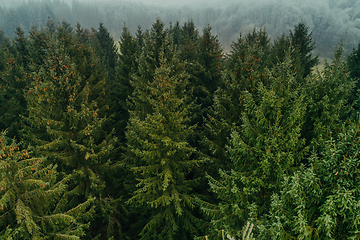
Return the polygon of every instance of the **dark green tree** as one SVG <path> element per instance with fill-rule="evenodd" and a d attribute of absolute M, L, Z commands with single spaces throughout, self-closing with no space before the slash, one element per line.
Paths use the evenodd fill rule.
<path fill-rule="evenodd" d="M 211 157 L 214 162 L 211 172 L 213 176 L 217 173 L 219 168 L 230 170 L 227 165 L 230 161 L 229 156 L 225 148 L 228 143 L 229 136 L 234 130 L 239 131 L 241 124 L 243 126 L 242 115 L 245 108 L 244 93 L 251 93 L 253 98 L 256 103 L 260 101 L 258 89 L 259 85 L 268 86 L 270 83 L 269 72 L 266 68 L 267 64 L 267 53 L 269 46 L 269 42 L 265 31 L 255 31 L 244 37 L 240 36 L 237 41 L 231 45 L 231 52 L 226 60 L 226 68 L 223 72 L 223 78 L 220 86 L 214 95 L 214 103 L 207 118 L 204 145 L 208 147 L 207 155 Z"/>
<path fill-rule="evenodd" d="M 357 47 L 358 48 L 353 48 L 353 50 L 347 58 L 347 65 L 349 72 L 350 70 L 350 75 L 353 79 L 357 79 L 357 83 L 356 88 L 359 89 L 359 83 L 358 79 L 360 78 L 360 42 Z"/>
<path fill-rule="evenodd" d="M 295 170 L 306 153 L 305 142 L 301 137 L 301 131 L 306 111 L 306 103 L 296 83 L 294 73 L 291 68 L 291 62 L 288 58 L 284 63 L 280 64 L 269 73 L 270 85 L 267 87 L 260 83 L 256 93 L 258 101 L 255 100 L 254 95 L 249 92 L 244 93 L 244 108 L 242 116 L 242 125 L 240 129 L 232 132 L 227 148 L 231 160 L 230 171 L 220 170 L 218 180 L 208 175 L 210 187 L 220 201 L 217 207 L 211 206 L 203 202 L 204 211 L 215 218 L 214 227 L 219 231 L 224 230 L 234 236 L 239 236 L 246 221 L 264 217 L 268 213 L 272 194 L 279 191 L 283 178 Z"/>
<path fill-rule="evenodd" d="M 312 53 L 315 48 L 315 44 L 312 40 L 312 32 L 309 33 L 308 27 L 304 23 L 300 22 L 299 24 L 295 26 L 294 31 L 290 31 L 290 37 L 291 45 L 293 50 L 294 58 L 298 60 L 295 61 L 297 73 L 304 78 L 308 76 L 311 72 L 313 67 L 319 63 L 318 56 L 313 57 Z"/>
<path fill-rule="evenodd" d="M 359 147 L 359 133 L 360 121 L 352 122 L 347 124 L 343 124 L 341 132 L 327 141 L 325 147 L 321 153 L 313 152 L 309 160 L 310 163 L 308 167 L 303 166 L 295 173 L 285 178 L 280 192 L 273 195 L 269 217 L 266 221 L 258 224 L 260 231 L 258 238 L 267 239 L 358 239 L 360 223 L 359 215 L 360 211 L 359 203 L 359 169 L 360 163 L 358 155 L 360 150 Z"/>
<path fill-rule="evenodd" d="M 128 145 L 128 152 L 127 157 L 138 182 L 133 196 L 127 203 L 138 208 L 138 213 L 141 212 L 147 221 L 140 234 L 141 239 L 192 239 L 199 232 L 202 222 L 194 214 L 196 206 L 195 194 L 192 189 L 198 183 L 192 176 L 193 169 L 199 168 L 201 161 L 197 159 L 196 149 L 192 148 L 187 142 L 189 137 L 194 131 L 194 126 L 189 126 L 189 109 L 190 105 L 186 91 L 187 77 L 183 63 L 179 62 L 178 57 L 174 52 L 169 56 L 169 38 L 166 38 L 159 54 L 159 66 L 155 70 L 153 79 L 135 88 L 133 103 L 135 111 L 132 111 L 127 133 Z M 144 116 L 142 112 L 136 111 L 136 105 L 147 101 L 152 111 Z M 164 52 L 168 52 L 169 57 L 165 57 Z"/>
<path fill-rule="evenodd" d="M 342 46 L 339 46 L 331 63 L 325 62 L 324 70 L 309 77 L 304 88 L 304 94 L 306 97 L 308 104 L 308 109 L 302 135 L 315 150 L 320 151 L 333 134 L 337 134 L 340 130 L 344 121 L 350 117 L 353 113 L 352 103 L 348 101 L 352 96 L 355 83 L 351 78 L 349 73 L 346 68 L 344 60 L 342 58 Z"/>
<path fill-rule="evenodd" d="M 115 129 L 118 137 L 121 142 L 125 142 L 125 135 L 126 127 L 129 117 L 127 102 L 128 96 L 132 95 L 133 89 L 130 83 L 132 78 L 133 78 L 133 74 L 137 74 L 138 64 L 136 60 L 140 52 L 138 48 L 137 42 L 135 38 L 131 36 L 130 32 L 124 24 L 122 36 L 120 37 L 119 48 L 119 60 L 117 70 L 117 77 L 110 89 L 112 90 L 111 95 L 113 99 L 114 105 L 112 106 L 113 110 L 111 109 L 115 114 L 114 120 L 115 122 Z"/>
<path fill-rule="evenodd" d="M 56 165 L 48 164 L 44 164 L 47 160 L 42 157 L 39 158 L 33 157 L 29 148 L 20 151 L 21 145 L 14 140 L 8 139 L 3 131 L 0 135 L 0 175 L 1 179 L 0 184 L 0 229 L 1 239 L 77 239 L 85 234 L 84 231 L 87 226 L 78 222 L 86 213 L 88 203 L 70 208 L 65 211 L 61 211 L 58 207 L 59 201 L 63 197 L 67 187 L 67 183 L 66 179 L 58 183 L 57 178 Z"/>
<path fill-rule="evenodd" d="M 105 215 L 106 209 L 108 198 L 104 191 L 106 185 L 105 180 L 112 155 L 113 145 L 116 141 L 112 133 L 106 133 L 103 128 L 106 118 L 99 115 L 100 110 L 96 101 L 90 99 L 90 87 L 86 77 L 82 76 L 65 48 L 65 44 L 60 40 L 49 38 L 43 66 L 31 76 L 33 80 L 31 87 L 27 93 L 27 99 L 29 111 L 29 116 L 26 120 L 25 134 L 28 140 L 36 146 L 36 153 L 48 157 L 48 161 L 53 164 L 57 164 L 60 171 L 59 178 L 69 175 L 69 190 L 62 196 L 60 209 L 64 211 L 77 205 L 91 201 L 93 205 L 89 210 L 92 215 L 84 217 L 83 222 L 89 222 Z M 89 235 L 98 234 L 98 226 L 91 226 Z"/>
<path fill-rule="evenodd" d="M 23 32 L 18 28 L 17 31 L 17 36 L 14 40 L 12 45 L 4 38 L 4 43 L 0 49 L 1 53 L 0 82 L 0 129 L 8 129 L 8 136 L 20 139 L 19 131 L 21 127 L 21 122 L 20 115 L 27 115 L 27 108 L 24 96 L 24 92 L 28 86 L 27 73 L 29 69 L 30 56 L 28 50 L 27 40 L 24 36 Z"/>
<path fill-rule="evenodd" d="M 107 78 L 112 79 L 114 79 L 116 74 L 116 66 L 118 58 L 117 49 L 114 41 L 107 29 L 105 28 L 103 23 L 101 23 L 100 22 L 98 31 L 94 34 L 95 40 L 94 47 L 94 51 L 98 58 L 99 58 L 99 62 L 103 65 L 104 69 L 107 73 Z"/>

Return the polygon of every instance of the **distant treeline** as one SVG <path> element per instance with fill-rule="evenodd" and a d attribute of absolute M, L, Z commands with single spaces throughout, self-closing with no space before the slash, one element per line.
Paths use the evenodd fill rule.
<path fill-rule="evenodd" d="M 338 42 L 343 40 L 346 53 L 350 53 L 353 47 L 357 44 L 360 37 L 360 2 L 351 0 L 345 0 L 337 1 L 333 0 L 311 1 L 247 1 L 225 5 L 221 7 L 190 8 L 186 6 L 175 8 L 171 8 L 159 6 L 152 6 L 136 2 L 125 1 L 115 2 L 84 3 L 76 1 L 72 2 L 71 6 L 60 0 L 45 0 L 41 1 L 31 1 L 18 5 L 13 8 L 0 8 L 0 27 L 9 37 L 13 37 L 15 27 L 21 27 L 27 34 L 32 24 L 38 27 L 45 26 L 49 16 L 54 21 L 66 20 L 74 26 L 78 22 L 86 28 L 97 27 L 100 21 L 104 24 L 115 39 L 120 37 L 124 22 L 133 34 L 139 25 L 146 29 L 151 27 L 151 23 L 159 16 L 165 23 L 180 21 L 180 25 L 191 19 L 200 30 L 208 24 L 212 26 L 214 33 L 218 35 L 223 46 L 229 46 L 238 36 L 239 31 L 245 34 L 252 31 L 254 27 L 264 27 L 272 39 L 274 39 L 293 28 L 299 21 L 303 21 L 313 33 L 314 40 L 317 44 L 315 52 L 324 57 L 331 57 L 332 51 Z"/>

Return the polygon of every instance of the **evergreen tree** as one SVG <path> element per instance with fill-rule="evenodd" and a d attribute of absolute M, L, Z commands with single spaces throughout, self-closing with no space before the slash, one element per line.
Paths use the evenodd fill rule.
<path fill-rule="evenodd" d="M 29 54 L 27 50 L 27 42 L 21 30 L 17 29 L 18 33 L 12 45 L 4 38 L 4 45 L 1 46 L 1 50 L 0 85 L 0 129 L 8 129 L 8 136 L 20 138 L 19 129 L 20 131 L 21 125 L 20 115 L 27 115 L 27 108 L 24 93 L 28 85 L 27 77 L 26 77 L 29 67 Z"/>
<path fill-rule="evenodd" d="M 159 57 L 159 53 L 163 48 L 165 58 L 167 58 L 169 53 L 172 58 L 171 53 L 172 49 L 168 48 L 164 48 L 165 39 L 168 35 L 168 31 L 164 27 L 164 23 L 158 18 L 150 30 L 148 34 L 142 34 L 138 32 L 140 34 L 137 38 L 140 47 L 141 42 L 139 41 L 144 41 L 143 46 L 141 50 L 141 54 L 137 57 L 137 71 L 133 74 L 133 78 L 130 84 L 134 89 L 138 88 L 142 89 L 146 89 L 146 85 L 148 81 L 153 81 L 156 68 L 160 67 Z M 151 105 L 146 101 L 140 104 L 140 99 L 137 99 L 137 106 L 132 106 L 130 100 L 129 104 L 133 111 L 138 111 L 142 119 L 146 118 L 146 114 L 151 113 L 152 109 Z M 143 94 L 150 94 L 149 90 L 148 92 Z M 169 45 L 170 41 L 165 44 Z"/>
<path fill-rule="evenodd" d="M 116 66 L 118 57 L 117 50 L 116 46 L 113 39 L 108 31 L 104 26 L 103 23 L 100 23 L 98 31 L 95 34 L 95 39 L 94 50 L 99 59 L 99 61 L 103 66 L 106 72 L 109 79 L 114 79 L 115 77 Z"/>
<path fill-rule="evenodd" d="M 355 85 L 353 91 L 352 96 L 349 100 L 354 106 L 356 110 L 359 110 L 360 106 L 359 105 L 358 97 L 360 86 L 360 69 L 359 65 L 360 61 L 359 55 L 360 51 L 360 42 L 357 48 L 353 48 L 353 50 L 350 54 L 346 59 L 346 65 L 347 69 L 349 72 L 351 77 L 355 83 Z"/>
<path fill-rule="evenodd" d="M 107 134 L 102 128 L 107 118 L 99 116 L 98 102 L 90 99 L 90 87 L 86 77 L 82 76 L 67 52 L 64 43 L 58 39 L 49 38 L 43 65 L 40 70 L 32 75 L 33 83 L 27 94 L 27 99 L 29 111 L 29 116 L 26 120 L 25 134 L 29 141 L 35 144 L 37 153 L 48 157 L 48 161 L 58 165 L 61 173 L 59 177 L 70 175 L 69 189 L 61 199 L 61 210 L 65 210 L 82 203 L 92 202 L 96 196 L 97 200 L 89 211 L 89 216 L 84 216 L 83 221 L 88 222 L 102 214 L 106 209 L 100 208 L 107 197 L 103 191 L 105 186 L 104 178 L 108 170 L 108 166 L 111 162 L 110 157 L 112 153 L 113 145 L 116 140 L 111 133 Z M 97 232 L 97 227 L 91 227 L 92 231 Z M 96 212 L 96 216 L 93 208 L 97 205 Z"/>
<path fill-rule="evenodd" d="M 217 173 L 219 168 L 230 170 L 227 165 L 229 164 L 229 157 L 224 146 L 228 145 L 228 140 L 232 131 L 239 131 L 240 126 L 243 124 L 242 115 L 245 107 L 244 96 L 244 92 L 251 93 L 256 103 L 259 103 L 258 90 L 259 84 L 266 86 L 270 84 L 268 75 L 269 71 L 266 70 L 267 62 L 267 50 L 269 47 L 269 42 L 265 31 L 261 30 L 255 31 L 244 37 L 240 36 L 237 41 L 231 45 L 232 50 L 226 61 L 226 69 L 223 73 L 223 77 L 221 85 L 214 95 L 214 103 L 207 119 L 206 124 L 206 138 L 204 142 L 208 149 L 207 154 L 214 160 L 213 169 L 210 173 L 214 176 Z"/>
<path fill-rule="evenodd" d="M 219 41 L 217 36 L 213 36 L 211 32 L 211 28 L 212 27 L 208 26 L 203 29 L 203 34 L 199 40 L 199 52 L 197 55 L 197 61 L 200 65 L 200 68 L 198 72 L 197 81 L 192 81 L 191 86 L 193 90 L 193 95 L 196 100 L 196 104 L 200 106 L 201 110 L 197 118 L 196 119 L 198 123 L 199 127 L 203 128 L 203 118 L 207 116 L 209 108 L 213 104 L 212 97 L 214 93 L 217 89 L 220 84 L 221 80 L 222 62 L 222 49 Z"/>
<path fill-rule="evenodd" d="M 359 149 L 359 121 L 342 125 L 342 131 L 333 138 L 327 141 L 324 149 L 321 153 L 313 152 L 309 160 L 311 164 L 307 167 L 303 166 L 294 174 L 284 179 L 280 193 L 276 194 L 272 197 L 271 209 L 268 220 L 258 224 L 260 231 L 259 238 L 266 239 L 358 239 L 360 221 L 359 216 L 360 210 L 358 202 L 359 202 Z"/>
<path fill-rule="evenodd" d="M 192 239 L 194 235 L 198 233 L 202 222 L 194 216 L 193 212 L 196 205 L 195 196 L 192 189 L 196 184 L 196 180 L 191 177 L 191 173 L 194 169 L 199 167 L 200 161 L 196 159 L 196 150 L 189 145 L 187 141 L 189 137 L 194 131 L 194 127 L 189 125 L 189 104 L 185 90 L 187 78 L 183 64 L 179 62 L 175 53 L 165 58 L 165 52 L 169 51 L 166 41 L 159 53 L 159 66 L 154 73 L 154 79 L 135 88 L 133 103 L 135 110 L 137 104 L 148 103 L 152 110 L 144 116 L 141 112 L 132 111 L 127 133 L 128 145 L 128 152 L 127 156 L 138 182 L 133 196 L 128 203 L 139 208 L 138 212 L 142 212 L 147 221 L 140 234 L 141 239 Z"/>
<path fill-rule="evenodd" d="M 312 33 L 309 33 L 308 27 L 304 23 L 300 22 L 299 24 L 294 27 L 294 32 L 290 31 L 290 35 L 291 45 L 293 49 L 295 54 L 294 58 L 298 60 L 297 62 L 298 66 L 296 66 L 299 75 L 304 78 L 308 76 L 311 72 L 313 67 L 317 65 L 319 61 L 317 56 L 312 56 L 312 51 L 314 50 L 315 46 L 312 40 Z"/>
<path fill-rule="evenodd" d="M 268 88 L 261 83 L 257 90 L 258 102 L 250 92 L 244 93 L 244 110 L 242 118 L 243 125 L 240 130 L 232 132 L 227 149 L 232 164 L 230 171 L 220 170 L 220 176 L 219 180 L 209 176 L 209 183 L 211 189 L 221 201 L 216 209 L 203 202 L 203 209 L 215 218 L 214 227 L 219 230 L 224 229 L 233 236 L 239 236 L 241 229 L 249 219 L 262 218 L 267 214 L 270 206 L 270 198 L 273 193 L 279 191 L 283 178 L 296 169 L 306 152 L 301 134 L 302 125 L 305 117 L 306 104 L 296 83 L 294 74 L 291 69 L 291 63 L 289 59 L 274 69 L 269 74 L 270 84 Z"/>
<path fill-rule="evenodd" d="M 359 65 L 360 59 L 360 42 L 357 47 L 358 48 L 353 48 L 353 50 L 347 58 L 347 65 L 349 72 L 350 70 L 350 75 L 353 79 L 357 79 L 357 82 L 356 89 L 359 89 L 359 83 L 358 79 L 360 78 L 360 63 Z"/>
<path fill-rule="evenodd" d="M 284 61 L 287 57 L 287 55 L 289 51 L 290 48 L 291 50 L 291 41 L 289 37 L 283 33 L 281 36 L 276 39 L 275 40 L 272 46 L 270 54 L 270 64 L 271 64 L 275 65 Z"/>
<path fill-rule="evenodd" d="M 324 70 L 315 74 L 308 78 L 304 90 L 304 95 L 306 96 L 308 103 L 308 109 L 306 117 L 306 121 L 304 125 L 303 134 L 309 144 L 316 150 L 321 151 L 324 146 L 326 141 L 329 140 L 332 134 L 336 134 L 340 131 L 343 121 L 352 115 L 352 107 L 349 103 L 354 86 L 354 81 L 350 77 L 345 67 L 345 63 L 342 59 L 342 45 L 336 50 L 334 58 L 330 64 L 325 62 Z"/>
<path fill-rule="evenodd" d="M 133 76 L 137 71 L 138 67 L 137 60 L 136 62 L 137 57 L 140 53 L 137 43 L 136 39 L 132 37 L 129 31 L 125 25 L 124 25 L 122 34 L 120 38 L 119 47 L 120 56 L 117 71 L 117 77 L 116 81 L 113 81 L 113 85 L 111 87 L 112 92 L 111 93 L 113 100 L 114 105 L 111 107 L 115 110 L 110 111 L 115 113 L 114 119 L 116 132 L 118 137 L 121 142 L 125 142 L 125 136 L 126 126 L 129 118 L 127 102 L 128 96 L 132 95 L 133 89 L 130 83 Z"/>
<path fill-rule="evenodd" d="M 13 140 L 8 139 L 3 131 L 0 136 L 0 174 L 1 178 L 0 185 L 0 229 L 1 239 L 77 239 L 84 235 L 84 230 L 88 227 L 83 224 L 79 224 L 78 220 L 86 214 L 87 204 L 79 205 L 66 211 L 59 211 L 58 207 L 59 201 L 66 191 L 67 184 L 65 179 L 59 182 L 55 179 L 57 178 L 56 165 L 44 165 L 45 158 L 39 158 L 33 157 L 29 148 L 20 151 L 20 145 Z"/>

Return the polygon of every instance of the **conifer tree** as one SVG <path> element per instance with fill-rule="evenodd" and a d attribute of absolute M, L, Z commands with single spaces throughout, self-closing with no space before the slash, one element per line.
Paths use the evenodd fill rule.
<path fill-rule="evenodd" d="M 342 58 L 342 48 L 341 44 L 336 51 L 333 59 L 331 63 L 326 63 L 323 71 L 315 74 L 308 78 L 304 90 L 304 94 L 308 101 L 308 109 L 303 131 L 303 135 L 312 147 L 319 151 L 324 147 L 326 141 L 334 134 L 336 135 L 340 130 L 343 122 L 346 119 L 352 114 L 352 107 L 353 103 L 349 103 L 355 84 L 346 68 L 344 60 Z"/>
<path fill-rule="evenodd" d="M 298 60 L 296 63 L 300 66 L 296 66 L 298 73 L 304 78 L 308 76 L 311 72 L 313 67 L 317 65 L 319 61 L 317 56 L 313 57 L 312 52 L 316 46 L 312 40 L 312 33 L 309 33 L 308 27 L 304 23 L 300 22 L 300 23 L 294 27 L 294 32 L 290 31 L 290 35 L 291 45 L 294 50 L 294 54 L 295 54 L 294 58 Z"/>
<path fill-rule="evenodd" d="M 138 181 L 133 197 L 129 199 L 128 203 L 139 208 L 138 212 L 142 212 L 147 221 L 140 234 L 141 239 L 192 239 L 198 233 L 201 222 L 193 213 L 196 203 L 195 196 L 192 189 L 196 184 L 196 179 L 193 179 L 191 173 L 194 169 L 199 167 L 201 161 L 196 159 L 196 150 L 187 143 L 189 137 L 194 131 L 194 126 L 189 126 L 189 104 L 186 91 L 187 78 L 183 63 L 179 62 L 178 57 L 173 51 L 170 56 L 168 38 L 166 38 L 159 54 L 159 66 L 155 70 L 153 79 L 135 88 L 133 103 L 135 110 L 137 105 L 147 101 L 152 110 L 144 116 L 140 111 L 132 111 L 127 133 L 128 145 L 128 151 L 127 158 Z"/>
<path fill-rule="evenodd" d="M 193 74 L 197 74 L 195 79 L 191 83 L 191 85 L 195 102 L 200 107 L 200 111 L 196 114 L 194 119 L 200 128 L 199 131 L 202 132 L 204 127 L 204 119 L 209 112 L 209 107 L 212 106 L 213 102 L 212 96 L 219 86 L 221 81 L 222 61 L 222 49 L 219 41 L 217 36 L 213 36 L 211 32 L 211 28 L 212 27 L 208 26 L 203 29 L 203 35 L 200 37 L 198 47 L 198 54 L 196 54 L 196 60 L 200 67 L 200 69 Z"/>
<path fill-rule="evenodd" d="M 265 30 L 255 31 L 244 37 L 240 36 L 237 41 L 231 45 L 232 50 L 226 61 L 226 69 L 223 73 L 223 78 L 220 86 L 214 95 L 214 103 L 207 119 L 206 124 L 206 139 L 204 142 L 208 149 L 207 153 L 215 162 L 212 174 L 216 174 L 220 168 L 229 170 L 227 165 L 229 162 L 229 157 L 226 151 L 225 147 L 228 143 L 228 139 L 232 131 L 237 130 L 243 124 L 242 117 L 245 105 L 244 98 L 244 92 L 251 93 L 256 103 L 259 103 L 258 91 L 259 83 L 267 87 L 270 83 L 268 73 L 266 69 L 267 63 L 266 53 L 269 47 L 269 42 Z"/>
<path fill-rule="evenodd" d="M 353 50 L 346 59 L 346 67 L 350 74 L 350 77 L 355 81 L 355 85 L 353 91 L 352 96 L 349 100 L 351 104 L 353 104 L 356 110 L 360 109 L 358 98 L 358 93 L 360 86 L 360 80 L 359 82 L 360 76 L 360 66 L 359 68 L 360 58 L 359 54 L 360 52 L 360 43 L 357 48 L 353 48 Z"/>
<path fill-rule="evenodd" d="M 359 140 L 359 121 L 358 121 L 343 124 L 341 132 L 327 141 L 325 147 L 322 152 L 313 152 L 309 159 L 310 165 L 302 167 L 292 175 L 285 178 L 280 192 L 272 196 L 271 210 L 268 219 L 262 223 L 258 222 L 260 232 L 257 237 L 263 239 L 346 239 L 356 239 L 360 237 L 358 232 L 360 221 L 359 216 L 360 210 L 358 202 L 359 202 L 359 146 L 357 143 Z"/>
<path fill-rule="evenodd" d="M 113 145 L 116 140 L 111 133 L 107 134 L 103 128 L 106 118 L 99 116 L 98 102 L 90 99 L 90 87 L 86 77 L 81 76 L 79 71 L 67 52 L 63 41 L 49 37 L 43 66 L 31 76 L 33 80 L 31 88 L 27 92 L 27 99 L 29 111 L 29 116 L 26 120 L 25 134 L 28 140 L 36 146 L 37 153 L 48 157 L 48 161 L 58 165 L 61 173 L 60 177 L 70 174 L 69 190 L 62 196 L 60 209 L 64 210 L 82 203 L 92 202 L 96 196 L 97 200 L 89 211 L 93 215 L 84 217 L 83 221 L 88 222 L 92 219 L 96 219 L 93 208 L 97 205 L 96 214 L 106 210 L 99 208 L 106 199 L 103 190 L 105 186 L 104 179 L 111 161 L 110 157 L 112 153 Z M 98 230 L 92 226 L 91 230 Z"/>
<path fill-rule="evenodd" d="M 88 227 L 77 221 L 86 214 L 87 204 L 79 205 L 74 208 L 70 208 L 65 211 L 59 211 L 58 207 L 59 201 L 66 191 L 67 184 L 66 179 L 59 182 L 57 180 L 56 165 L 48 164 L 44 164 L 46 159 L 42 157 L 37 158 L 33 156 L 29 148 L 20 151 L 21 145 L 14 140 L 11 140 L 5 136 L 6 132 L 2 131 L 0 137 L 0 174 L 1 178 L 0 185 L 0 229 L 1 239 L 77 239 L 84 235 L 84 230 Z"/>
<path fill-rule="evenodd" d="M 115 120 L 115 129 L 118 137 L 121 142 L 125 142 L 125 136 L 126 126 L 129 118 L 127 102 L 128 96 L 132 95 L 133 89 L 130 83 L 133 76 L 133 74 L 137 73 L 138 65 L 136 60 L 138 55 L 140 54 L 137 43 L 136 39 L 132 37 L 129 31 L 125 25 L 124 25 L 122 34 L 120 38 L 119 46 L 119 50 L 120 54 L 119 59 L 117 70 L 117 78 L 111 86 L 111 93 L 113 100 L 114 106 L 112 106 L 113 110 L 111 111 L 115 113 L 114 122 Z"/>
<path fill-rule="evenodd" d="M 101 24 L 100 22 L 98 31 L 94 34 L 95 39 L 94 50 L 99 59 L 99 62 L 104 66 L 105 70 L 107 73 L 107 78 L 112 79 L 116 78 L 115 77 L 116 67 L 118 56 L 116 46 L 113 39 L 108 31 L 104 26 L 102 22 Z"/>
<path fill-rule="evenodd" d="M 281 36 L 274 40 L 274 42 L 272 46 L 269 59 L 271 64 L 275 65 L 284 61 L 286 58 L 290 48 L 291 48 L 291 41 L 289 36 L 285 35 L 285 33 L 284 32 Z"/>
<path fill-rule="evenodd" d="M 1 50 L 1 54 L 0 81 L 0 129 L 8 129 L 8 136 L 20 138 L 19 129 L 20 131 L 21 125 L 20 114 L 25 115 L 27 114 L 26 102 L 24 96 L 24 92 L 28 86 L 28 82 L 26 76 L 27 75 L 29 55 L 27 49 L 27 42 L 21 30 L 18 28 L 18 37 L 16 37 L 12 45 L 5 40 Z"/>
<path fill-rule="evenodd" d="M 168 35 L 168 31 L 164 27 L 164 23 L 158 18 L 150 30 L 148 34 L 142 34 L 136 39 L 139 41 L 144 41 L 143 45 L 141 52 L 137 59 L 137 70 L 134 74 L 130 85 L 134 88 L 146 89 L 145 87 L 148 81 L 153 81 L 156 68 L 160 67 L 159 58 L 159 53 L 163 49 L 165 58 L 167 58 L 169 53 L 172 51 L 169 47 L 164 49 L 165 39 Z M 133 111 L 138 111 L 143 120 L 147 114 L 152 112 L 152 108 L 147 101 L 140 104 L 140 100 L 139 98 L 136 106 L 132 106 L 131 100 L 129 103 Z M 169 45 L 170 41 L 165 44 Z M 150 94 L 149 90 L 146 94 Z"/>
<path fill-rule="evenodd" d="M 353 48 L 353 50 L 347 58 L 347 64 L 348 70 L 350 71 L 350 75 L 354 80 L 355 78 L 358 80 L 360 78 L 360 63 L 359 65 L 360 59 L 360 42 L 357 47 L 358 48 Z M 357 82 L 356 88 L 359 89 L 359 81 L 357 81 Z"/>
<path fill-rule="evenodd" d="M 220 230 L 224 229 L 233 236 L 238 236 L 247 220 L 255 218 L 263 218 L 268 212 L 270 205 L 270 198 L 273 192 L 278 192 L 284 177 L 295 170 L 306 153 L 305 142 L 301 137 L 301 130 L 305 115 L 306 104 L 300 90 L 296 84 L 294 74 L 291 69 L 291 61 L 289 60 L 279 65 L 269 73 L 270 84 L 268 88 L 260 83 L 257 92 L 258 102 L 253 95 L 248 92 L 244 94 L 244 111 L 242 117 L 243 124 L 239 130 L 232 132 L 227 149 L 231 162 L 231 171 L 219 170 L 219 180 L 209 176 L 210 188 L 220 200 L 218 207 L 214 208 L 203 203 L 204 211 L 216 218 L 214 224 L 216 229 Z"/>

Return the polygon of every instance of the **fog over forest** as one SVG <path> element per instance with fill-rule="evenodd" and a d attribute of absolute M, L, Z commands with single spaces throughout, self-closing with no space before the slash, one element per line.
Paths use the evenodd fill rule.
<path fill-rule="evenodd" d="M 217 33 L 226 51 L 232 41 L 236 40 L 240 33 L 245 34 L 255 28 L 264 27 L 273 41 L 283 33 L 287 33 L 300 21 L 305 23 L 313 33 L 313 39 L 316 44 L 315 53 L 325 57 L 331 57 L 334 47 L 343 39 L 346 50 L 345 54 L 351 53 L 352 48 L 360 41 L 360 2 L 355 0 L 318 0 L 314 1 L 306 0 L 302 1 L 290 0 L 248 0 L 236 1 L 230 0 L 192 1 L 188 0 L 178 1 L 152 0 L 137 0 L 129 1 L 115 0 L 99 1 L 93 0 L 89 1 L 53 0 L 34 1 L 14 0 L 0 0 L 0 28 L 9 37 L 13 36 L 15 28 L 19 25 L 26 33 L 30 28 L 32 24 L 38 27 L 46 25 L 49 16 L 56 22 L 67 21 L 74 27 L 78 21 L 85 28 L 98 28 L 99 22 L 103 22 L 114 38 L 119 39 L 124 22 L 133 35 L 139 25 L 144 29 L 148 29 L 158 16 L 165 23 L 174 23 L 178 21 L 182 24 L 192 18 L 200 32 L 208 24 L 212 27 L 213 33 Z"/>

